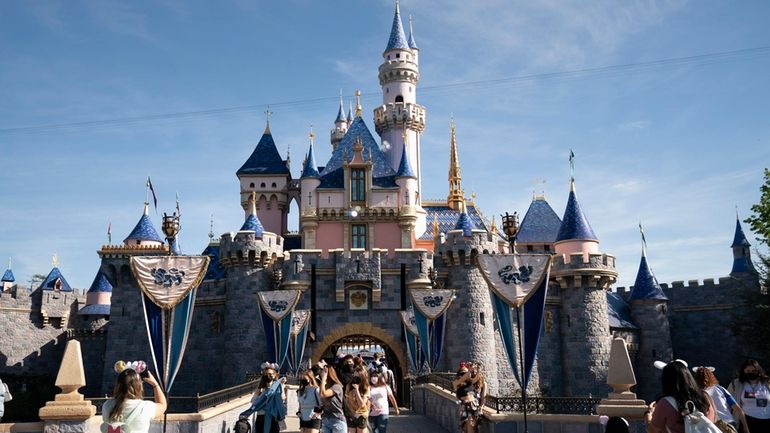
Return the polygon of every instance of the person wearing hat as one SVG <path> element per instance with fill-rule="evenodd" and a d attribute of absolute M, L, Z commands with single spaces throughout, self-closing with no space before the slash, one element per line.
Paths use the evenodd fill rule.
<path fill-rule="evenodd" d="M 719 384 L 717 379 L 714 374 L 714 367 L 707 367 L 702 366 L 693 368 L 695 380 L 702 389 L 708 393 L 714 403 L 714 407 L 717 413 L 717 419 L 722 421 L 731 425 L 737 430 L 739 424 L 738 419 L 744 432 L 749 432 L 743 411 L 737 403 L 734 397 L 723 387 Z"/>
<path fill-rule="evenodd" d="M 238 418 L 246 418 L 256 411 L 257 415 L 254 428 L 254 432 L 263 432 L 265 428 L 265 424 L 269 422 L 269 433 L 279 433 L 280 429 L 280 421 L 283 421 L 285 417 L 285 391 L 282 385 L 284 381 L 279 379 L 279 375 L 277 371 L 279 365 L 266 362 L 261 365 L 262 369 L 261 377 L 257 388 L 252 396 L 251 404 L 250 408 L 240 414 Z"/>
<path fill-rule="evenodd" d="M 685 433 L 684 419 L 680 408 L 684 408 L 688 402 L 692 402 L 696 410 L 702 412 L 713 423 L 716 419 L 716 413 L 710 398 L 707 393 L 698 387 L 685 362 L 680 360 L 674 360 L 664 366 L 661 377 L 663 397 L 656 402 L 650 403 L 649 410 L 645 412 L 645 420 L 648 433 Z M 656 367 L 663 363 L 656 362 Z"/>
<path fill-rule="evenodd" d="M 166 398 L 158 382 L 146 368 L 146 364 L 142 361 L 127 362 L 117 361 L 114 367 L 117 375 L 113 392 L 113 397 L 105 402 L 102 408 L 102 417 L 101 432 L 106 433 L 112 428 L 120 427 L 124 433 L 148 433 L 151 420 L 165 413 L 167 406 Z M 143 400 L 143 381 L 153 388 L 154 402 Z"/>

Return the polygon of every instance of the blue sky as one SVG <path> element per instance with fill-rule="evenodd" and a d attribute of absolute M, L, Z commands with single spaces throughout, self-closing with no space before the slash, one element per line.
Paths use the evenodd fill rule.
<path fill-rule="evenodd" d="M 618 256 L 619 285 L 632 285 L 639 262 L 640 244 L 637 223 L 644 222 L 651 265 L 661 282 L 720 277 L 729 273 L 736 204 L 743 218 L 758 199 L 763 169 L 770 161 L 770 73 L 770 50 L 573 74 L 547 74 L 770 46 L 770 3 L 763 1 L 522 1 L 402 1 L 403 17 L 412 14 L 422 67 L 417 100 L 429 109 L 422 153 L 424 198 L 446 198 L 450 115 L 455 115 L 464 187 L 488 216 L 516 210 L 524 214 L 531 199 L 534 179 L 545 179 L 546 198 L 561 216 L 568 191 L 568 153 L 575 149 L 578 198 L 601 242 L 601 250 Z M 238 229 L 242 222 L 235 172 L 251 153 L 264 128 L 264 107 L 271 104 L 271 128 L 282 154 L 291 146 L 293 172 L 298 175 L 311 123 L 315 127 L 319 165 L 329 157 L 328 133 L 336 114 L 339 89 L 349 99 L 356 89 L 363 91 L 364 118 L 373 131 L 371 111 L 381 98 L 376 74 L 390 29 L 394 4 L 388 0 L 186 2 L 178 0 L 124 2 L 106 1 L 0 1 L 0 258 L 13 257 L 17 281 L 51 270 L 51 255 L 58 252 L 61 270 L 74 287 L 88 287 L 100 264 L 96 252 L 106 241 L 106 226 L 111 219 L 115 244 L 127 235 L 141 215 L 146 175 L 151 175 L 159 197 L 159 214 L 173 209 L 175 192 L 180 194 L 183 217 L 181 244 L 186 253 L 198 253 L 206 246 L 211 212 L 216 234 Z M 146 115 L 193 113 L 147 120 Z M 152 212 L 157 229 L 161 218 Z"/>

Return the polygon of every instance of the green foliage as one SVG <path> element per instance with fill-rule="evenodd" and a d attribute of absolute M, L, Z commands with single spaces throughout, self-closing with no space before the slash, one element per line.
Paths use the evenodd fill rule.
<path fill-rule="evenodd" d="M 770 246 L 770 169 L 766 168 L 764 171 L 764 184 L 760 187 L 761 195 L 759 202 L 751 207 L 752 215 L 747 218 L 745 222 L 750 225 L 752 231 L 759 235 L 759 241 L 764 244 Z"/>

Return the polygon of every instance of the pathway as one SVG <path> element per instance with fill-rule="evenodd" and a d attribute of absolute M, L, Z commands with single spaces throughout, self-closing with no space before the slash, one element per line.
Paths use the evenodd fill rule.
<path fill-rule="evenodd" d="M 391 415 L 389 419 L 388 430 L 389 433 L 422 433 L 426 432 L 435 433 L 450 433 L 432 420 L 421 415 L 413 413 L 407 410 L 402 410 L 401 415 Z M 286 420 L 287 422 L 287 428 L 286 433 L 299 433 L 299 423 L 296 416 L 288 416 Z"/>

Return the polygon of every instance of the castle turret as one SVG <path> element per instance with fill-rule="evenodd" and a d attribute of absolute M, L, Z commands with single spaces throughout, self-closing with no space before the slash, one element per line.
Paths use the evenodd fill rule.
<path fill-rule="evenodd" d="M 267 230 L 281 235 L 287 231 L 288 204 L 289 202 L 288 187 L 291 180 L 291 176 L 287 161 L 283 160 L 278 151 L 270 129 L 269 118 L 269 110 L 266 114 L 268 118 L 264 132 L 253 152 L 236 174 L 240 182 L 241 204 L 246 214 L 249 212 L 249 200 L 252 193 L 256 193 L 256 207 Z"/>
<path fill-rule="evenodd" d="M 659 383 L 651 379 L 657 377 L 653 363 L 658 360 L 668 361 L 673 358 L 672 344 L 668 316 L 668 299 L 662 290 L 648 263 L 646 255 L 646 244 L 642 233 L 642 254 L 635 282 L 629 297 L 632 318 L 639 329 L 639 347 L 636 359 L 636 367 L 637 377 L 644 378 L 638 385 L 637 394 L 645 400 L 652 400 L 659 390 Z"/>
<path fill-rule="evenodd" d="M 316 248 L 316 236 L 318 225 L 318 217 L 317 213 L 318 203 L 317 188 L 321 185 L 320 175 L 316 163 L 313 146 L 314 135 L 311 130 L 309 148 L 305 160 L 300 182 L 301 186 L 300 188 L 302 195 L 300 198 L 301 205 L 300 220 L 300 229 L 304 243 L 303 248 L 310 249 Z"/>
<path fill-rule="evenodd" d="M 409 30 L 408 45 L 412 50 L 414 57 L 414 62 L 419 65 L 419 49 L 416 43 L 414 36 L 412 18 L 411 14 L 409 17 Z"/>
<path fill-rule="evenodd" d="M 748 241 L 743 231 L 739 220 L 736 214 L 736 225 L 734 237 L 731 247 L 733 251 L 733 257 L 734 259 L 732 269 L 730 273 L 731 276 L 736 276 L 736 274 L 756 274 L 756 270 L 753 265 L 751 258 L 750 248 L 751 244 Z"/>
<path fill-rule="evenodd" d="M 334 123 L 334 127 L 330 133 L 330 137 L 331 144 L 334 150 L 342 139 L 347 131 L 349 126 L 348 120 L 346 119 L 343 104 L 342 96 L 340 93 L 340 102 L 337 116 Z"/>
<path fill-rule="evenodd" d="M 401 248 L 414 248 L 415 228 L 417 217 L 417 212 L 413 211 L 417 203 L 418 195 L 418 185 L 417 178 L 408 159 L 408 154 L 405 146 L 402 150 L 401 159 L 399 165 L 398 170 L 395 176 L 395 182 L 399 186 L 400 208 L 405 211 L 401 213 L 403 217 L 399 219 L 399 225 L 401 229 Z"/>
<path fill-rule="evenodd" d="M 12 271 L 12 261 L 9 257 L 8 267 L 0 280 L 0 293 L 10 290 L 13 285 L 15 281 L 15 277 Z"/>
<path fill-rule="evenodd" d="M 565 395 L 604 395 L 607 390 L 606 380 L 611 341 L 606 290 L 616 280 L 615 257 L 599 253 L 598 240 L 581 209 L 575 194 L 574 179 L 571 179 L 569 198 L 555 246 L 556 251 L 551 272 L 552 279 L 558 284 L 561 303 L 560 323 L 563 365 L 562 370 Z"/>
<path fill-rule="evenodd" d="M 450 124 L 450 156 L 448 176 L 449 186 L 449 192 L 447 200 L 447 204 L 451 209 L 458 210 L 464 205 L 464 192 L 461 185 L 461 174 L 456 139 L 456 128 L 454 120 L 453 118 Z"/>
<path fill-rule="evenodd" d="M 418 187 L 421 187 L 420 137 L 425 125 L 425 107 L 416 103 L 416 86 L 419 80 L 419 70 L 417 62 L 416 51 L 411 48 L 404 32 L 398 1 L 396 7 L 389 39 L 383 55 L 384 60 L 379 69 L 379 79 L 383 95 L 383 104 L 374 110 L 375 131 L 382 137 L 383 145 L 391 167 L 398 167 L 403 147 L 407 146 L 407 152 L 418 179 Z"/>
<path fill-rule="evenodd" d="M 124 240 L 124 245 L 127 246 L 154 247 L 161 247 L 163 242 L 153 225 L 149 217 L 149 203 L 145 202 L 143 213 L 136 225 L 129 235 Z"/>
<path fill-rule="evenodd" d="M 97 316 L 110 316 L 111 299 L 113 287 L 103 272 L 99 270 L 87 292 L 86 299 L 86 305 L 78 311 L 78 315 Z"/>

